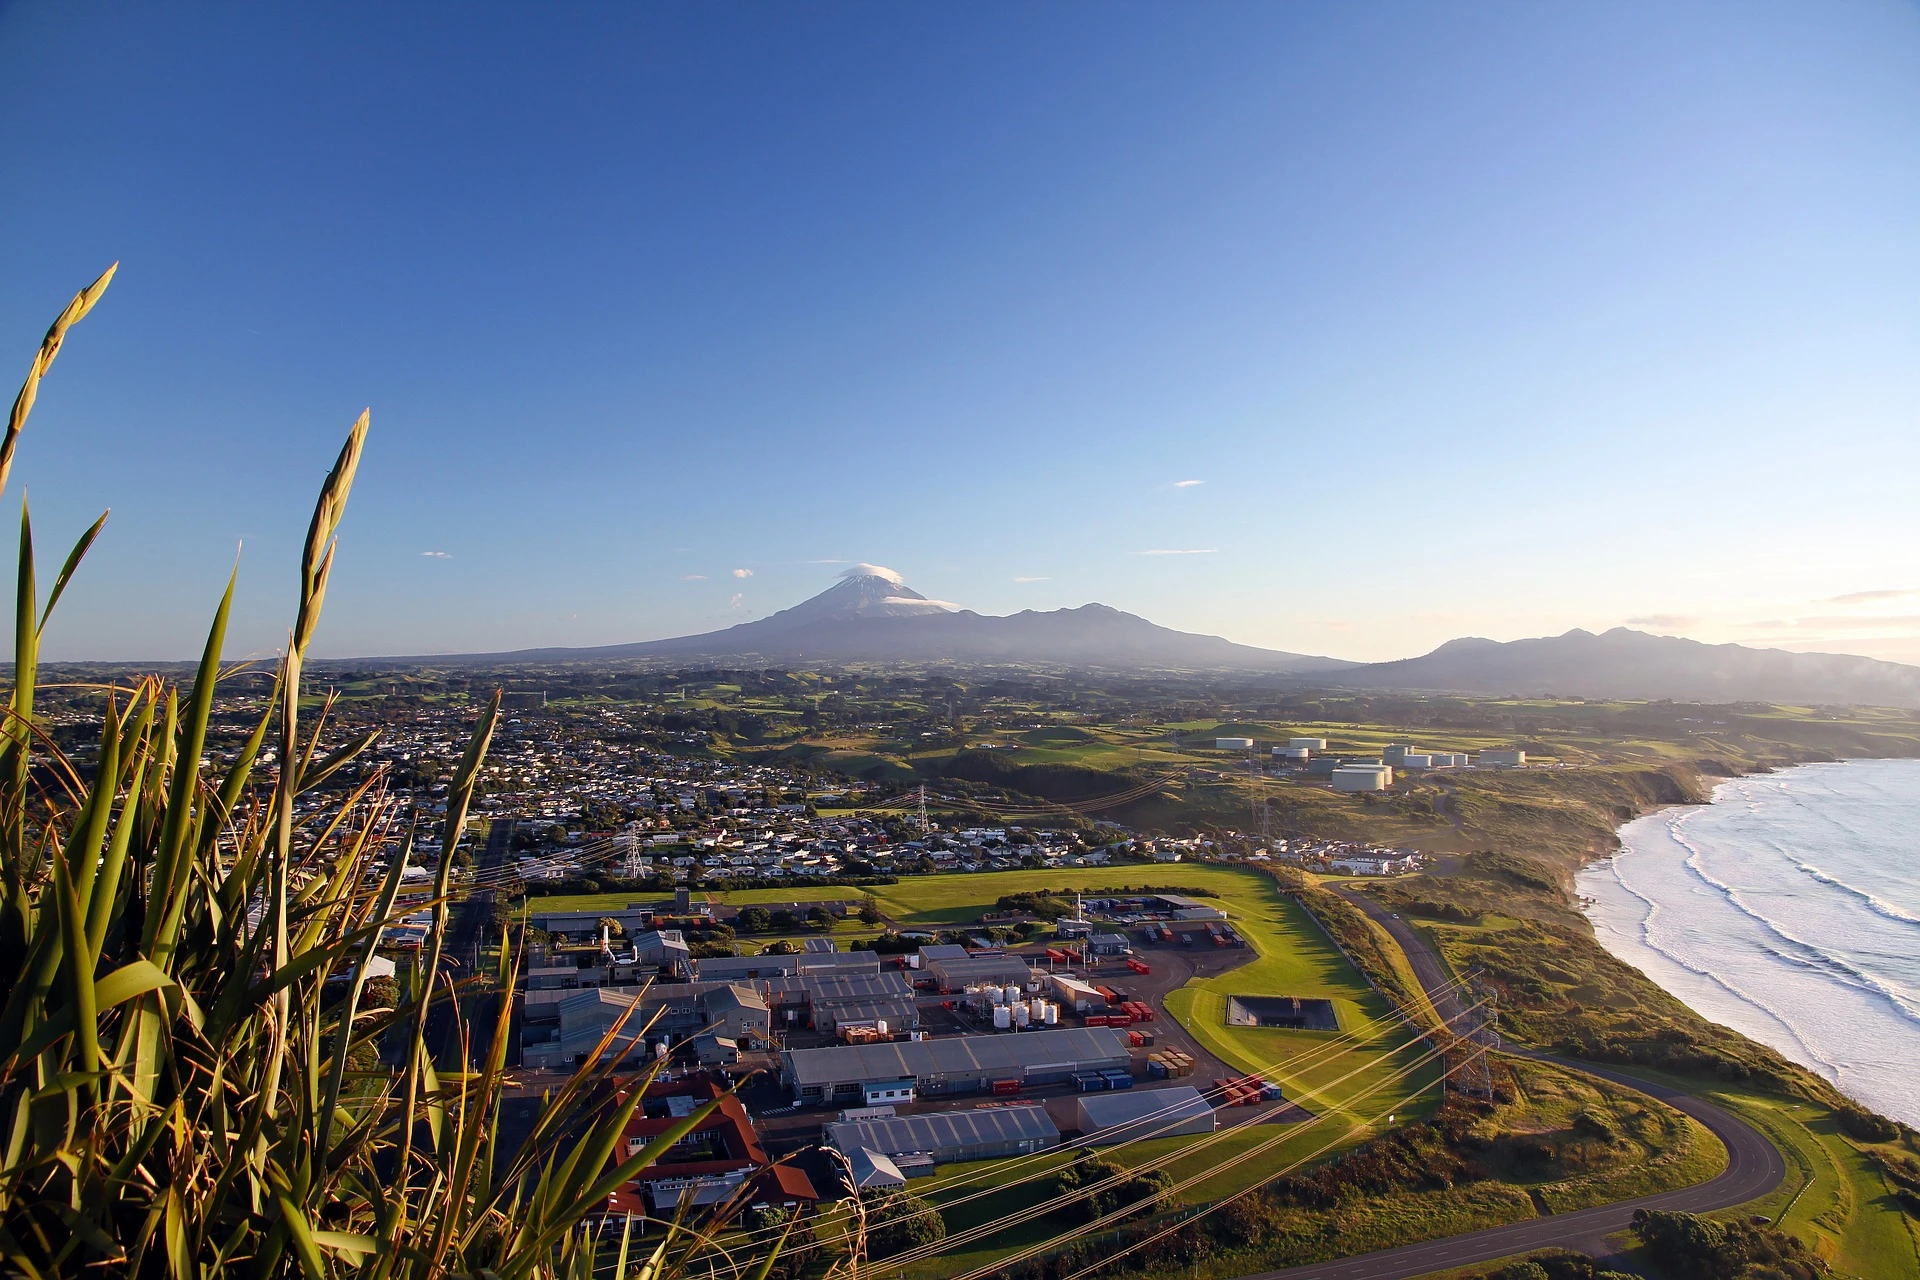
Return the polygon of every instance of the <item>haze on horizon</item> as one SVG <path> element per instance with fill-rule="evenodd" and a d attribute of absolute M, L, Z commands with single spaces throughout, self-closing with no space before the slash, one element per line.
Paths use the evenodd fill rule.
<path fill-rule="evenodd" d="M 237 547 L 244 543 L 231 653 L 278 648 L 313 490 L 363 404 L 374 418 L 316 651 L 341 656 L 608 644 L 708 631 L 801 602 L 859 560 L 890 566 L 929 598 L 994 614 L 1101 602 L 1174 627 L 1277 649 L 1367 661 L 1410 656 L 1462 634 L 1504 639 L 1624 625 L 1702 639 L 1920 661 L 1920 9 L 1890 0 L 1838 4 L 905 7 L 864 4 L 421 9 L 363 5 L 297 10 L 13 6 L 0 10 L 0 102 L 16 125 L 0 165 L 10 284 L 0 298 L 0 355 L 21 370 L 57 308 L 112 260 L 122 272 L 50 375 L 19 453 L 45 558 L 108 506 L 114 515 L 46 638 L 51 658 L 178 658 L 196 651 Z M 195 475 L 215 476 L 225 501 L 180 501 Z"/>

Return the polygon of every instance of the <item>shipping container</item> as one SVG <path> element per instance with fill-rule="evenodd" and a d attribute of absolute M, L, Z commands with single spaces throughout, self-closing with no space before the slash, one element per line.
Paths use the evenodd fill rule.
<path fill-rule="evenodd" d="M 1085 1016 L 1084 1024 L 1089 1027 L 1105 1027 L 1110 1025 L 1109 1015 L 1090 1015 Z"/>
<path fill-rule="evenodd" d="M 1095 1072 L 1074 1073 L 1072 1080 L 1077 1090 L 1082 1093 L 1106 1090 L 1110 1087 L 1108 1082 L 1101 1073 Z"/>
<path fill-rule="evenodd" d="M 1136 958 L 1129 957 L 1126 962 L 1129 969 L 1140 974 L 1149 974 L 1152 968 L 1145 962 Z"/>
<path fill-rule="evenodd" d="M 1010 1095 L 1019 1093 L 1022 1088 L 1022 1081 L 1015 1079 L 993 1080 L 990 1091 L 995 1095 Z"/>
<path fill-rule="evenodd" d="M 1099 1073 L 1109 1089 L 1117 1090 L 1132 1089 L 1134 1082 L 1130 1072 L 1115 1069 L 1103 1071 Z"/>

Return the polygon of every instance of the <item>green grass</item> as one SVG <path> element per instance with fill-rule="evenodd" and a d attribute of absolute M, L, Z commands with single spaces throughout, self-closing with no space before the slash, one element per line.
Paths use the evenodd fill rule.
<path fill-rule="evenodd" d="M 1342 1040 L 1337 1033 L 1225 1026 L 1225 998 L 1230 994 L 1301 996 L 1333 1000 L 1343 1028 L 1355 1028 L 1390 1015 L 1389 1005 L 1364 982 L 1307 913 L 1258 872 L 1234 868 L 1174 864 L 1169 866 L 999 872 L 914 877 L 873 889 L 888 917 L 908 927 L 946 927 L 974 921 L 1003 894 L 1041 889 L 1098 890 L 1133 884 L 1173 884 L 1212 890 L 1258 958 L 1224 976 L 1199 980 L 1168 996 L 1166 1009 L 1212 1052 L 1244 1070 L 1269 1076 L 1310 1108 L 1337 1113 L 1350 1138 L 1362 1137 L 1373 1117 L 1392 1110 L 1401 1115 L 1427 1115 L 1437 1101 L 1437 1069 L 1425 1066 L 1406 1081 L 1363 1100 L 1360 1095 L 1417 1057 L 1409 1031 L 1395 1021 L 1374 1032 L 1365 1043 L 1335 1053 Z M 1420 1100 L 1402 1106 L 1402 1097 L 1418 1091 Z"/>
<path fill-rule="evenodd" d="M 1762 1130 L 1787 1157 L 1788 1174 L 1780 1189 L 1745 1209 L 1778 1219 L 1777 1226 L 1814 1246 L 1825 1259 L 1844 1272 L 1878 1280 L 1920 1277 L 1920 1237 L 1913 1219 L 1895 1201 L 1884 1178 L 1861 1147 L 1843 1135 L 1829 1113 L 1817 1106 L 1755 1091 L 1719 1089 L 1708 1096 Z"/>

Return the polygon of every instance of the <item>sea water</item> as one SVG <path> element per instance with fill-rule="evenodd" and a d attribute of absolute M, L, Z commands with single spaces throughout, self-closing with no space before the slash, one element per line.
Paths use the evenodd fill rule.
<path fill-rule="evenodd" d="M 1578 887 L 1600 942 L 1699 1013 L 1776 1049 L 1879 1112 L 1920 1126 L 1920 760 L 1860 760 L 1805 766 L 1724 782 L 1714 789 L 1711 805 L 1668 808 L 1620 828 L 1620 853 L 1581 872 Z"/>

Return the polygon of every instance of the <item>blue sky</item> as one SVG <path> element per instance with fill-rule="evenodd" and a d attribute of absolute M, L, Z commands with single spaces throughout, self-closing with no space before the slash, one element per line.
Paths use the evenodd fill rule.
<path fill-rule="evenodd" d="M 828 586 L 841 561 L 889 564 L 925 594 L 992 613 L 1103 601 L 1171 625 L 1279 648 L 1360 658 L 1404 657 L 1462 633 L 1507 638 L 1629 623 L 1708 639 L 1920 657 L 1920 10 L 1869 0 L 1816 4 L 791 5 L 11 7 L 0 10 L 3 349 L 18 368 L 71 291 L 118 258 L 122 274 L 53 370 L 18 459 L 47 558 L 106 506 L 114 517 L 48 636 L 57 656 L 119 659 L 191 654 L 242 543 L 234 652 L 271 653 L 289 624 L 297 554 L 313 492 L 354 415 L 370 404 L 374 422 L 317 648 L 333 656 L 606 643 L 699 631 L 771 612 Z"/>

